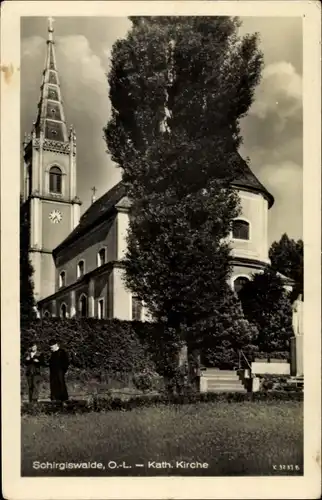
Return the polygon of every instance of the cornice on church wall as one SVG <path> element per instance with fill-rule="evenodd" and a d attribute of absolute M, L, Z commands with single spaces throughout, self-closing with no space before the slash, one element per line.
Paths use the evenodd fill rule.
<path fill-rule="evenodd" d="M 98 277 L 107 273 L 109 274 L 113 269 L 123 269 L 124 265 L 119 261 L 111 261 L 98 267 L 79 278 L 74 282 L 69 285 L 62 287 L 53 294 L 37 302 L 42 307 L 51 301 L 57 299 L 68 292 L 75 290 L 89 284 L 89 281 L 93 278 Z"/>

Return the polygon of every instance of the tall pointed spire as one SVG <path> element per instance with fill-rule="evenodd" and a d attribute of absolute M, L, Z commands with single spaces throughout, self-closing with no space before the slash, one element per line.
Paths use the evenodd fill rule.
<path fill-rule="evenodd" d="M 57 69 L 55 50 L 54 31 L 53 24 L 54 20 L 49 17 L 48 22 L 47 51 L 45 66 L 43 73 L 43 78 L 41 88 L 40 100 L 38 106 L 38 114 L 35 126 L 36 136 L 40 137 L 42 134 L 44 139 L 62 142 L 68 142 L 68 136 L 61 95 L 59 77 Z"/>

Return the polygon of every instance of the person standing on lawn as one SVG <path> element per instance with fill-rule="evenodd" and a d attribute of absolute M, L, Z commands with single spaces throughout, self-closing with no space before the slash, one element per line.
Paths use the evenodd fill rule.
<path fill-rule="evenodd" d="M 28 386 L 28 398 L 30 403 L 38 401 L 39 395 L 39 388 L 41 380 L 41 367 L 45 365 L 44 358 L 43 354 L 38 351 L 37 343 L 31 343 L 24 360 L 26 367 L 26 374 Z"/>
<path fill-rule="evenodd" d="M 59 342 L 53 338 L 50 343 L 50 348 L 52 352 L 49 363 L 50 373 L 50 397 L 51 401 L 67 402 L 68 398 L 68 393 L 65 380 L 65 376 L 68 369 L 69 363 L 67 352 L 61 348 Z"/>

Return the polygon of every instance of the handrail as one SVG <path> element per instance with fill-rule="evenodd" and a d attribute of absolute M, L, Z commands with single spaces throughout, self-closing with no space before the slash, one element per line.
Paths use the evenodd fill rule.
<path fill-rule="evenodd" d="M 240 348 L 239 353 L 241 353 L 245 360 L 250 370 L 252 370 L 251 366 L 246 356 L 242 350 Z"/>

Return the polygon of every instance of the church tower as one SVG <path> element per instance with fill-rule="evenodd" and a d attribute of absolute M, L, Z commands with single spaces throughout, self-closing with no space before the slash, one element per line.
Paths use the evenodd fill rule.
<path fill-rule="evenodd" d="M 31 135 L 26 135 L 23 146 L 24 168 L 24 200 L 29 213 L 30 227 L 30 256 L 34 271 L 34 292 L 36 301 L 48 296 L 55 292 L 55 266 L 52 254 L 53 249 L 61 243 L 78 224 L 80 216 L 80 207 L 81 203 L 76 194 L 76 140 L 75 131 L 72 126 L 67 130 L 55 53 L 55 44 L 53 34 L 53 21 L 50 17 L 48 24 L 47 52 L 36 121 L 34 122 Z"/>

